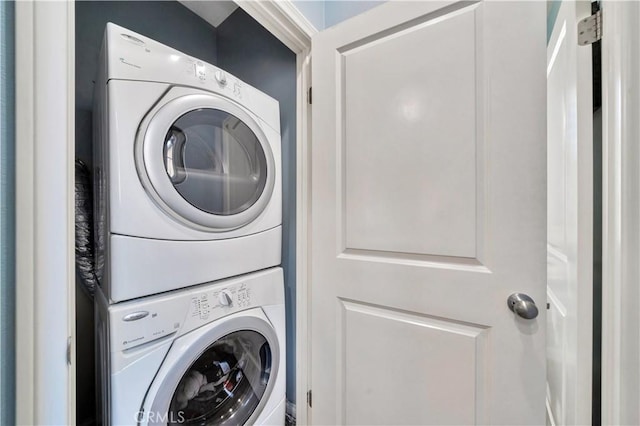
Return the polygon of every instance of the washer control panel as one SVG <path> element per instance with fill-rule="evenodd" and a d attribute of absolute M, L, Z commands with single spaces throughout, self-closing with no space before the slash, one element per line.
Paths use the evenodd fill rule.
<path fill-rule="evenodd" d="M 199 80 L 204 81 L 206 80 L 206 68 L 203 62 L 197 61 L 195 64 L 195 75 Z"/>
<path fill-rule="evenodd" d="M 212 315 L 217 317 L 225 311 L 246 309 L 251 306 L 251 288 L 245 283 L 223 287 L 207 292 L 192 296 L 191 303 L 190 317 L 202 320 L 208 320 Z"/>
<path fill-rule="evenodd" d="M 163 339 L 176 337 L 209 323 L 248 309 L 284 303 L 284 288 L 281 268 L 273 268 L 272 270 L 198 286 L 192 289 L 178 291 L 108 306 L 109 315 L 111 351 L 126 350 Z"/>

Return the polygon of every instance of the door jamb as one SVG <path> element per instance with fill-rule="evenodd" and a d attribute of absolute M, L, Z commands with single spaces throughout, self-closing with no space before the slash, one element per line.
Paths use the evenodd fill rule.
<path fill-rule="evenodd" d="M 603 27 L 606 31 L 602 38 L 603 171 L 603 254 L 602 295 L 602 424 L 639 424 L 640 418 L 637 402 L 640 397 L 639 337 L 640 270 L 638 266 L 640 247 L 640 153 L 637 142 L 640 138 L 640 129 L 637 118 L 640 113 L 640 90 L 637 84 L 637 74 L 640 70 L 637 61 L 640 48 L 640 35 L 637 29 L 637 21 L 640 17 L 640 5 L 634 2 L 621 2 L 604 0 L 602 4 Z M 628 54 L 635 55 L 628 59 Z"/>
<path fill-rule="evenodd" d="M 310 155 L 311 139 L 311 106 L 308 102 L 307 95 L 311 82 L 311 38 L 318 31 L 299 11 L 290 0 L 266 1 L 236 0 L 237 4 L 296 54 L 297 81 L 296 108 L 297 133 L 296 172 L 296 314 L 296 424 L 305 425 L 311 421 L 307 399 L 307 392 L 310 388 L 310 323 L 309 250 L 311 173 L 311 159 Z"/>
<path fill-rule="evenodd" d="M 16 376 L 16 424 L 75 424 L 75 310 L 74 201 L 75 39 L 75 11 L 73 2 L 16 2 L 15 14 L 16 48 L 16 285 Z"/>

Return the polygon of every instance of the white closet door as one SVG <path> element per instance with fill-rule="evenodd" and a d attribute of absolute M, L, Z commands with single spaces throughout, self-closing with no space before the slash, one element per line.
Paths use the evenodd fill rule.
<path fill-rule="evenodd" d="M 313 95 L 311 279 L 311 384 L 313 395 L 311 423 L 321 425 L 350 424 L 545 424 L 546 236 L 546 4 L 542 2 L 429 2 L 389 2 L 320 33 L 313 41 Z M 531 320 L 516 316 L 506 304 L 511 293 L 524 293 L 536 301 L 540 314 Z"/>
<path fill-rule="evenodd" d="M 547 49 L 548 104 L 548 239 L 547 243 L 548 275 L 548 295 L 549 305 L 547 331 L 547 357 L 548 369 L 547 406 L 550 423 L 560 425 L 578 425 L 591 424 L 592 380 L 593 229 L 593 119 L 591 46 L 579 46 L 576 28 L 579 20 L 592 14 L 589 1 L 562 1 Z"/>

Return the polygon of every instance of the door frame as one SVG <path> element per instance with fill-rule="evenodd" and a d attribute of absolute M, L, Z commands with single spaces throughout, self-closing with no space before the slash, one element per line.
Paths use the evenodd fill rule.
<path fill-rule="evenodd" d="M 75 423 L 75 230 L 74 226 L 75 88 L 75 47 L 74 28 L 75 10 L 72 2 L 16 2 L 15 15 L 16 49 L 16 158 L 16 252 L 16 378 L 16 424 Z"/>
<path fill-rule="evenodd" d="M 307 391 L 310 387 L 310 332 L 309 239 L 310 223 L 311 159 L 310 155 L 311 139 L 311 107 L 308 97 L 308 91 L 311 85 L 311 39 L 318 31 L 294 5 L 290 0 L 266 1 L 234 0 L 240 7 L 296 54 L 296 130 L 296 220 L 296 347 L 296 404 L 293 408 L 287 402 L 287 412 L 293 411 L 297 424 L 306 425 L 309 421 L 307 398 Z"/>
<path fill-rule="evenodd" d="M 569 95 L 576 104 L 576 108 L 569 116 L 575 115 L 574 120 L 569 118 L 571 128 L 575 127 L 575 133 L 571 132 L 578 144 L 569 143 L 571 152 L 575 152 L 577 156 L 562 154 L 573 159 L 563 158 L 564 167 L 569 167 L 574 193 L 571 199 L 577 214 L 563 227 L 569 232 L 568 245 L 555 247 L 547 240 L 548 264 L 553 263 L 557 269 L 560 264 L 572 271 L 560 279 L 568 286 L 571 297 L 567 303 L 554 290 L 550 283 L 559 277 L 548 277 L 547 289 L 551 312 L 562 313 L 560 322 L 552 322 L 552 313 L 548 317 L 548 330 L 556 329 L 562 345 L 562 355 L 556 354 L 562 367 L 558 376 L 547 373 L 547 416 L 551 424 L 589 424 L 592 418 L 593 373 L 593 254 L 594 250 L 593 229 L 593 200 L 594 196 L 593 169 L 593 150 L 589 142 L 593 140 L 592 73 L 592 46 L 578 46 L 576 33 L 570 29 L 585 17 L 591 15 L 591 3 L 583 0 L 560 2 L 547 45 L 548 59 L 547 77 L 552 70 L 555 58 L 564 54 L 575 61 L 568 66 L 573 73 L 569 81 L 569 87 L 575 84 L 579 92 Z M 556 393 L 551 394 L 550 377 L 552 382 L 563 383 Z M 562 406 L 557 413 L 551 409 L 558 402 Z M 551 342 L 556 334 L 549 332 L 546 341 Z M 554 414 L 564 414 L 562 419 L 555 418 Z"/>
<path fill-rule="evenodd" d="M 602 424 L 637 424 L 640 420 L 637 404 L 640 393 L 640 367 L 637 362 L 640 355 L 638 325 L 638 304 L 640 300 L 640 272 L 637 267 L 640 244 L 640 151 L 637 145 L 640 134 L 637 117 L 640 112 L 640 89 L 637 85 L 638 68 L 635 64 L 637 57 L 625 61 L 626 52 L 640 52 L 640 37 L 636 24 L 640 16 L 640 5 L 634 2 L 622 2 L 603 0 L 602 9 L 604 34 L 602 40 L 603 160 L 603 225 L 602 318 Z"/>
<path fill-rule="evenodd" d="M 75 368 L 75 354 L 74 157 L 75 29 L 73 1 L 63 2 L 16 2 L 16 165 L 16 241 L 16 369 L 16 419 L 19 424 L 56 422 L 75 423 Z M 638 52 L 640 37 L 633 27 L 640 13 L 635 3 L 604 0 L 602 4 L 604 26 L 609 32 L 602 40 L 603 62 L 603 297 L 603 422 L 616 425 L 636 408 L 626 401 L 637 401 L 637 394 L 622 400 L 622 391 L 640 390 L 639 374 L 629 374 L 629 366 L 619 361 L 638 359 L 637 349 L 622 343 L 639 339 L 636 331 L 626 328 L 619 313 L 636 309 L 638 301 L 638 276 L 626 251 L 639 249 L 640 237 L 631 231 L 640 229 L 640 216 L 636 213 L 640 198 L 639 159 L 621 153 L 638 153 L 632 142 L 640 138 L 640 131 L 628 117 L 640 113 L 640 89 L 626 94 L 618 90 L 620 83 L 628 85 L 637 75 L 630 62 L 623 61 L 623 48 Z M 297 419 L 299 424 L 308 424 L 306 393 L 309 388 L 309 318 L 308 257 L 310 217 L 310 107 L 307 103 L 307 90 L 310 85 L 311 37 L 318 31 L 289 1 L 263 1 L 237 0 L 240 6 L 297 55 L 297 202 L 296 253 L 297 257 L 296 378 Z M 629 293 L 637 297 L 632 300 L 626 297 Z"/>

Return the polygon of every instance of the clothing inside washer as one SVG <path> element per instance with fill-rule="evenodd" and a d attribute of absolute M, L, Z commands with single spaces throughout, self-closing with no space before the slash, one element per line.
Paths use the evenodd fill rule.
<path fill-rule="evenodd" d="M 184 374 L 176 389 L 170 405 L 168 418 L 176 422 L 172 424 L 213 425 L 244 424 L 251 416 L 263 397 L 268 384 L 272 363 L 269 345 L 264 336 L 252 330 L 242 330 L 227 335 L 216 342 L 203 352 Z"/>

